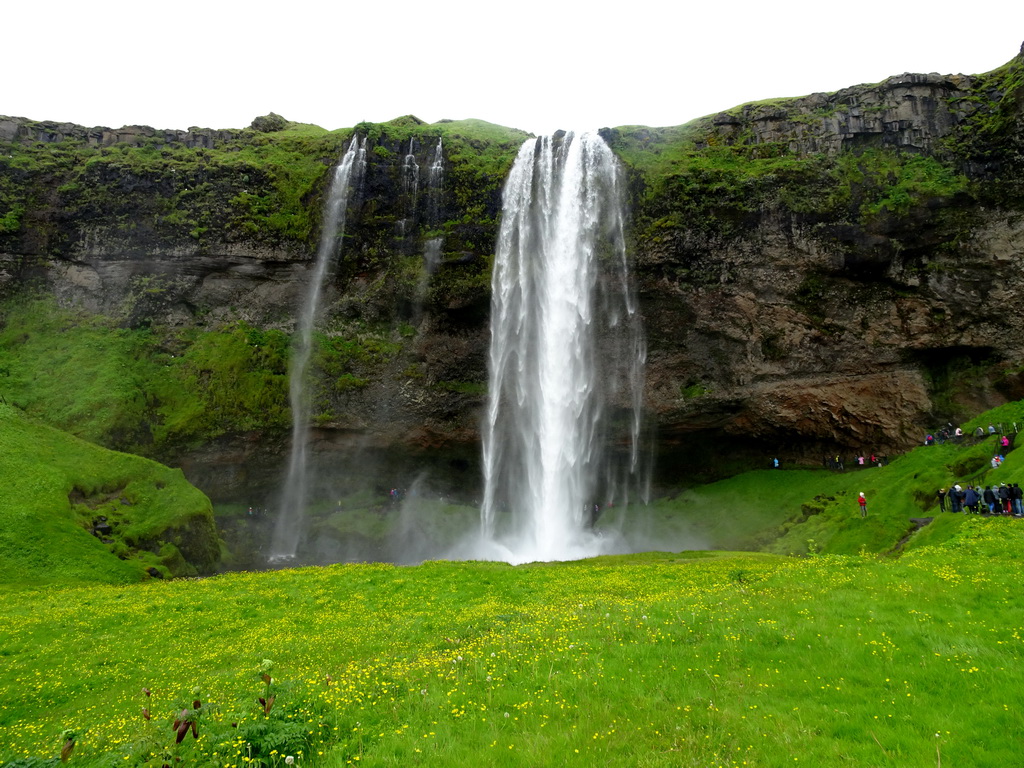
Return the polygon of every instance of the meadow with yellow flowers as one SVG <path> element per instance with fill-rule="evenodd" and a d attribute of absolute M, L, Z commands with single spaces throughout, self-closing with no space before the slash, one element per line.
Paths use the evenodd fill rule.
<path fill-rule="evenodd" d="M 916 548 L 895 561 L 868 554 L 794 557 L 716 553 L 652 554 L 519 567 L 493 563 L 428 562 L 414 567 L 358 564 L 125 585 L 56 586 L 9 591 L 0 610 L 0 757 L 10 766 L 57 765 L 63 750 L 69 766 L 126 766 L 548 766 L 1017 765 L 1022 749 L 1024 523 L 1015 519 L 963 519 L 942 545 Z"/>

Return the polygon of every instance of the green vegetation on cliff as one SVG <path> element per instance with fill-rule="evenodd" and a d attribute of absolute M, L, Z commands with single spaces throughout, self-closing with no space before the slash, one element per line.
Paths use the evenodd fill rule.
<path fill-rule="evenodd" d="M 974 78 L 971 100 L 975 109 L 945 142 L 949 152 L 971 166 L 975 174 L 985 181 L 979 190 L 980 196 L 989 205 L 1024 207 L 1024 137 L 1019 129 L 1024 114 L 1024 55 L 1019 55 L 1002 67 Z"/>
<path fill-rule="evenodd" d="M 280 432 L 287 421 L 285 345 L 302 291 L 283 288 L 302 281 L 302 268 L 316 252 L 329 172 L 353 135 L 368 141 L 368 166 L 348 218 L 345 239 L 329 280 L 336 304 L 324 313 L 323 338 L 312 366 L 318 390 L 314 407 L 319 422 L 346 421 L 347 396 L 380 379 L 391 358 L 407 353 L 424 314 L 454 336 L 481 324 L 489 306 L 490 274 L 504 179 L 526 134 L 472 119 L 427 125 L 412 117 L 332 132 L 269 115 L 247 130 L 181 133 L 136 129 L 123 131 L 115 144 L 91 130 L 29 124 L 23 137 L 0 146 L 0 255 L 13 279 L 5 283 L 11 293 L 25 292 L 40 272 L 79 259 L 88 273 L 108 258 L 118 263 L 118 277 L 97 277 L 90 286 L 101 309 L 62 315 L 66 336 L 44 341 L 48 333 L 64 334 L 53 324 L 13 330 L 31 319 L 12 309 L 1 345 L 12 355 L 11 373 L 0 384 L 31 412 L 105 444 L 167 457 L 163 445 L 195 445 L 221 435 L 261 429 Z M 254 310 L 250 296 L 233 297 L 216 306 L 195 297 L 209 271 L 223 273 L 224 256 L 271 285 L 272 299 Z M 75 391 L 65 404 L 56 384 L 32 387 L 52 367 L 72 375 Z M 443 142 L 444 182 L 439 190 L 428 190 L 423 181 L 439 142 Z M 422 368 L 424 389 L 453 378 L 449 370 Z M 419 185 L 410 185 L 403 169 L 410 154 L 421 169 Z M 468 371 L 458 378 L 482 387 L 483 370 Z M 428 268 L 424 255 L 429 242 L 435 250 Z"/>
<path fill-rule="evenodd" d="M 1024 143 L 1020 129 L 1024 108 L 1024 57 L 1019 56 L 992 72 L 935 86 L 966 89 L 950 102 L 951 116 L 935 118 L 939 124 L 948 119 L 955 126 L 934 137 L 932 149 L 892 146 L 894 139 L 877 132 L 849 133 L 837 144 L 832 121 L 839 112 L 851 119 L 870 121 L 872 110 L 880 116 L 898 108 L 898 102 L 881 97 L 867 107 L 858 102 L 857 89 L 869 91 L 881 86 L 856 86 L 843 99 L 820 96 L 820 107 L 809 97 L 749 104 L 681 126 L 664 128 L 626 126 L 601 132 L 630 170 L 637 240 L 642 246 L 679 231 L 702 238 L 732 238 L 746 235 L 766 215 L 809 225 L 805 230 L 829 244 L 840 243 L 854 251 L 864 246 L 849 237 L 855 231 L 871 235 L 885 234 L 913 249 L 916 228 L 929 231 L 929 247 L 955 244 L 969 228 L 971 211 L 980 202 L 1019 208 L 1023 205 Z M 919 96 L 907 96 L 929 109 L 926 91 Z M 759 119 L 778 127 L 773 132 L 755 124 Z M 896 120 L 891 131 L 904 130 Z"/>
<path fill-rule="evenodd" d="M 905 217 L 913 210 L 949 204 L 957 195 L 970 194 L 972 185 L 950 160 L 880 148 L 867 148 L 831 157 L 823 154 L 807 155 L 780 144 L 717 144 L 709 126 L 698 124 L 681 128 L 619 128 L 603 133 L 631 171 L 637 221 L 635 236 L 641 240 L 660 237 L 664 232 L 687 231 L 729 238 L 748 233 L 762 216 L 772 211 L 818 225 L 823 238 L 834 239 L 834 227 L 841 225 L 871 230 L 881 218 Z"/>
<path fill-rule="evenodd" d="M 14 246 L 29 224 L 24 211 L 33 211 L 31 225 L 45 228 L 44 255 L 62 255 L 79 248 L 83 230 L 63 227 L 63 223 L 89 224 L 90 234 L 142 245 L 178 243 L 209 247 L 212 243 L 240 242 L 312 247 L 317 241 L 321 204 L 329 172 L 354 134 L 368 139 L 373 165 L 390 168 L 387 183 L 371 191 L 365 225 L 367 231 L 393 224 L 379 221 L 381 215 L 395 216 L 384 197 L 400 197 L 402 159 L 414 150 L 423 162 L 426 150 L 443 137 L 447 176 L 442 219 L 432 224 L 451 241 L 452 249 L 488 252 L 492 248 L 502 184 L 516 152 L 527 134 L 476 120 L 452 121 L 430 125 L 408 116 L 383 124 L 366 123 L 338 131 L 284 121 L 255 123 L 259 128 L 219 132 L 208 138 L 201 132 L 184 135 L 146 129 L 131 133 L 127 141 L 102 146 L 84 129 L 51 142 L 0 141 L 0 245 Z M 59 221 L 42 223 L 47 211 L 60 210 Z"/>
<path fill-rule="evenodd" d="M 277 330 L 260 330 L 239 321 L 210 328 L 154 326 L 134 329 L 120 326 L 117 319 L 58 307 L 51 298 L 22 296 L 0 304 L 0 395 L 37 418 L 84 439 L 146 455 L 161 456 L 230 434 L 249 431 L 282 432 L 291 423 L 288 397 L 289 335 Z M 318 413 L 334 414 L 339 393 L 366 385 L 403 348 L 400 330 L 351 330 L 315 336 L 313 401 Z"/>
<path fill-rule="evenodd" d="M 84 439 L 152 455 L 168 445 L 206 442 L 224 433 L 257 428 L 283 428 L 287 423 L 287 337 L 281 332 L 255 330 L 240 324 L 213 330 L 155 328 L 133 329 L 119 327 L 113 318 L 58 308 L 51 298 L 18 297 L 4 304 L 0 345 L 5 363 L 0 370 L 0 394 L 32 415 Z"/>

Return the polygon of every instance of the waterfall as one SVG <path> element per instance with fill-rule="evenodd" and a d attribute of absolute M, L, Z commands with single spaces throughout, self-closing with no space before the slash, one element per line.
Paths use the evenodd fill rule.
<path fill-rule="evenodd" d="M 403 238 L 407 233 L 410 222 L 415 220 L 418 199 L 420 168 L 414 155 L 416 142 L 414 137 L 409 140 L 409 151 L 404 157 L 400 173 L 403 191 L 406 199 L 406 216 L 399 221 L 399 233 Z"/>
<path fill-rule="evenodd" d="M 440 222 L 440 212 L 442 187 L 444 175 L 442 140 L 439 136 L 438 142 L 432 155 L 427 177 L 427 207 L 426 226 L 431 227 L 437 227 Z M 441 249 L 444 241 L 444 237 L 435 237 L 426 241 L 424 253 L 424 267 L 428 277 L 434 274 L 441 262 Z"/>
<path fill-rule="evenodd" d="M 428 191 L 427 220 L 428 226 L 436 226 L 440 221 L 440 202 L 443 177 L 443 154 L 442 139 L 440 136 L 432 157 L 427 177 Z"/>
<path fill-rule="evenodd" d="M 441 197 L 444 174 L 442 140 L 439 136 L 438 142 L 432 155 L 427 175 L 427 207 L 425 225 L 429 228 L 437 227 L 440 222 Z M 417 287 L 416 298 L 413 314 L 414 325 L 419 325 L 423 318 L 423 307 L 430 279 L 441 265 L 444 237 L 433 237 L 424 242 L 423 267 Z"/>
<path fill-rule="evenodd" d="M 409 144 L 409 152 L 404 156 L 401 174 L 403 187 L 403 191 L 410 196 L 412 201 L 411 208 L 415 211 L 419 182 L 419 166 L 416 160 L 415 153 L 415 139 L 411 138 Z"/>
<path fill-rule="evenodd" d="M 344 232 L 349 191 L 358 185 L 365 170 L 366 158 L 365 138 L 361 141 L 354 135 L 341 161 L 335 169 L 325 202 L 321 235 L 314 267 L 297 321 L 289 375 L 289 394 L 292 419 L 291 448 L 287 475 L 281 497 L 271 549 L 271 560 L 290 560 L 295 558 L 305 527 L 309 485 L 307 458 L 310 436 L 309 424 L 310 408 L 306 378 L 312 350 L 313 329 L 327 272 L 339 253 Z"/>
<path fill-rule="evenodd" d="M 527 141 L 520 150 L 504 190 L 502 220 L 493 275 L 488 405 L 483 426 L 484 499 L 481 512 L 482 544 L 487 555 L 515 562 L 580 558 L 609 551 L 613 531 L 603 529 L 611 517 L 622 517 L 624 506 L 634 499 L 643 477 L 640 435 L 642 377 L 646 351 L 624 243 L 624 217 L 619 166 L 609 147 L 597 135 L 569 133 Z"/>

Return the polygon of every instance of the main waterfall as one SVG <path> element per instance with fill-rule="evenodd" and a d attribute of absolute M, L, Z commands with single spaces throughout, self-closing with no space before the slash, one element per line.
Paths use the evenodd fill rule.
<path fill-rule="evenodd" d="M 618 525 L 643 482 L 640 442 L 641 393 L 645 346 L 624 243 L 624 217 L 619 166 L 609 147 L 597 135 L 568 133 L 526 141 L 519 152 L 504 191 L 503 215 L 493 276 L 488 408 L 483 428 L 484 498 L 481 517 L 484 556 L 516 562 L 581 558 L 617 549 Z"/>
<path fill-rule="evenodd" d="M 335 169 L 328 191 L 317 255 L 298 320 L 289 374 L 289 394 L 292 422 L 290 455 L 287 475 L 281 496 L 271 549 L 271 560 L 285 561 L 294 559 L 306 525 L 306 508 L 308 501 L 309 477 L 307 458 L 310 437 L 309 428 L 310 409 L 306 378 L 312 350 L 313 329 L 328 268 L 339 253 L 345 226 L 349 193 L 364 172 L 366 160 L 365 141 L 354 135 L 341 161 Z"/>

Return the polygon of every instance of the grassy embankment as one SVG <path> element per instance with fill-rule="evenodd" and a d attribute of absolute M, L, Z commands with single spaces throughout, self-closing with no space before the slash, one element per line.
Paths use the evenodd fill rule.
<path fill-rule="evenodd" d="M 181 472 L 139 457 L 108 451 L 31 420 L 9 405 L 0 404 L 0 488 L 4 488 L 0 511 L 0 582 L 10 585 L 35 585 L 73 581 L 130 582 L 147 578 L 146 569 L 155 568 L 165 575 L 183 575 L 196 572 L 182 557 L 211 571 L 219 554 L 210 501 L 186 481 Z M 91 533 L 102 515 L 112 530 L 104 534 L 107 544 Z"/>

